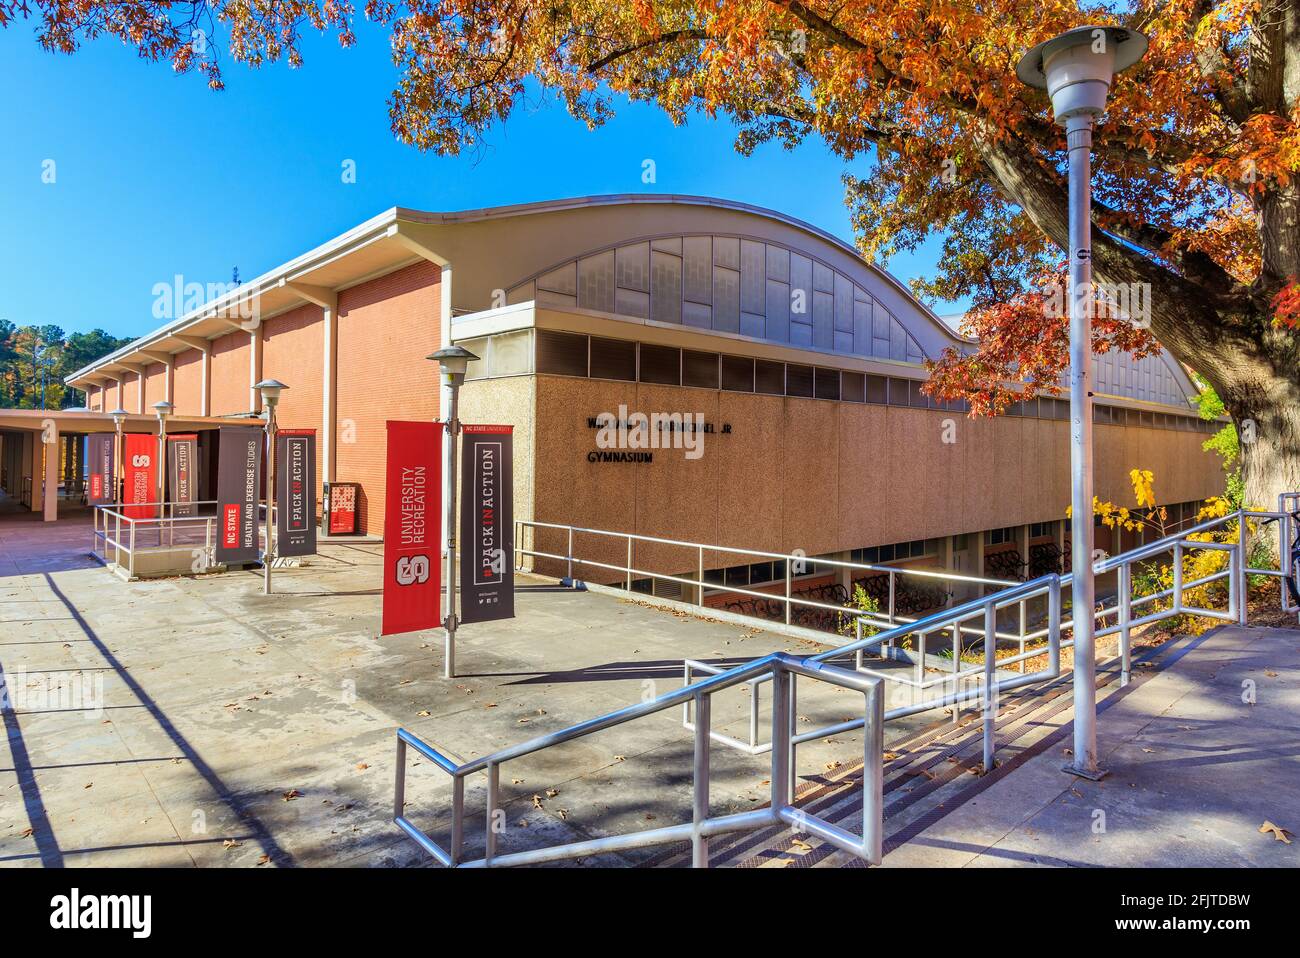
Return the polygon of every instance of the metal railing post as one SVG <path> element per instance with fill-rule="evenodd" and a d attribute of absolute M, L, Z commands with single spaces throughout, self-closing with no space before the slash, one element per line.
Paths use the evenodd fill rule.
<path fill-rule="evenodd" d="M 1131 618 L 1131 564 L 1126 562 L 1117 569 L 1118 603 L 1118 624 L 1120 628 L 1119 637 L 1121 665 L 1121 687 L 1129 684 L 1131 673 L 1131 630 L 1129 625 Z"/>
<path fill-rule="evenodd" d="M 798 714 L 797 705 L 797 673 L 789 672 L 788 677 L 788 703 L 786 714 L 788 756 L 787 760 L 786 795 L 784 802 L 792 805 L 794 801 L 797 745 L 795 741 L 795 726 Z"/>
<path fill-rule="evenodd" d="M 449 854 L 453 867 L 461 861 L 464 838 L 464 777 L 458 774 L 453 776 L 452 805 L 452 821 Z"/>
<path fill-rule="evenodd" d="M 702 545 L 698 550 L 697 575 L 697 587 L 698 597 L 697 606 L 704 607 L 704 550 Z"/>
<path fill-rule="evenodd" d="M 573 573 L 574 539 L 573 527 L 570 526 L 567 531 L 566 564 L 566 572 L 571 584 L 574 580 Z"/>
<path fill-rule="evenodd" d="M 864 713 L 866 720 L 863 737 L 864 758 L 863 775 L 863 849 L 869 864 L 879 864 L 883 856 L 883 820 L 884 802 L 883 798 L 884 706 L 883 681 L 877 681 L 864 695 Z"/>
<path fill-rule="evenodd" d="M 791 622 L 792 591 L 791 566 L 791 562 L 788 557 L 785 562 L 785 622 L 788 626 Z"/>
<path fill-rule="evenodd" d="M 1027 617 L 1027 606 L 1026 601 L 1022 599 L 1019 604 L 1019 653 L 1022 657 L 1019 663 L 1019 671 L 1023 674 L 1026 670 L 1026 661 L 1023 657 L 1026 647 Z"/>
<path fill-rule="evenodd" d="M 626 588 L 629 593 L 632 588 L 633 543 L 632 535 L 627 535 L 627 542 L 626 579 Z"/>
<path fill-rule="evenodd" d="M 898 624 L 895 619 L 896 603 L 896 573 L 892 568 L 888 574 L 888 583 L 889 587 L 888 602 L 888 620 L 891 626 Z"/>
<path fill-rule="evenodd" d="M 919 684 L 924 681 L 924 661 L 926 653 L 926 643 L 927 633 L 921 630 L 917 635 L 916 639 L 917 649 L 917 658 L 914 669 L 915 673 L 915 681 Z"/>
<path fill-rule="evenodd" d="M 399 819 L 404 817 L 404 799 L 406 764 L 406 743 L 399 734 L 397 741 L 395 767 L 394 818 Z"/>
<path fill-rule="evenodd" d="M 485 864 L 490 867 L 497 850 L 497 831 L 496 826 L 498 807 L 499 781 L 499 763 L 492 762 L 488 764 L 486 770 L 488 778 L 487 803 L 487 817 L 485 837 Z"/>
<path fill-rule="evenodd" d="M 952 626 L 953 670 L 953 693 L 955 697 L 960 690 L 960 679 L 959 675 L 961 666 L 960 656 L 961 646 L 961 631 L 959 622 L 954 622 Z M 954 698 L 952 709 L 952 717 L 954 725 L 959 722 L 961 709 L 960 703 Z"/>
<path fill-rule="evenodd" d="M 128 574 L 130 578 L 134 578 L 135 574 L 136 534 L 136 521 L 133 519 L 129 521 L 129 530 L 130 534 L 129 539 L 130 544 L 129 548 L 128 567 Z"/>
<path fill-rule="evenodd" d="M 1173 561 L 1172 565 L 1173 585 L 1171 599 L 1173 604 L 1171 614 L 1179 614 L 1183 608 L 1182 595 L 1183 571 L 1182 567 L 1183 541 L 1174 542 L 1173 551 Z"/>
<path fill-rule="evenodd" d="M 1239 625 L 1244 626 L 1248 625 L 1248 580 L 1246 571 L 1249 565 L 1247 561 L 1248 547 L 1247 521 L 1244 508 L 1238 511 L 1238 565 L 1239 585 L 1237 615 Z M 1285 583 L 1279 583 L 1283 588 Z"/>
<path fill-rule="evenodd" d="M 692 866 L 696 868 L 707 868 L 709 864 L 709 842 L 702 832 L 703 823 L 708 818 L 710 787 L 710 757 L 711 695 L 704 693 L 695 695 L 695 722 L 693 776 L 692 849 Z"/>
<path fill-rule="evenodd" d="M 781 809 L 786 805 L 792 771 L 790 764 L 790 741 L 789 688 L 791 675 L 782 665 L 778 664 L 773 669 L 772 689 L 771 776 L 771 808 L 774 815 L 778 815 Z"/>
<path fill-rule="evenodd" d="M 994 767 L 994 740 L 997 706 L 996 697 L 996 604 L 991 601 L 985 604 L 985 644 L 983 722 L 983 758 L 985 775 L 992 772 Z"/>
<path fill-rule="evenodd" d="M 1241 554 L 1239 548 L 1233 548 L 1228 553 L 1228 605 L 1227 614 L 1230 621 L 1240 621 L 1239 605 L 1244 605 L 1242 598 L 1244 592 L 1239 575 L 1241 569 L 1244 565 L 1239 558 Z"/>

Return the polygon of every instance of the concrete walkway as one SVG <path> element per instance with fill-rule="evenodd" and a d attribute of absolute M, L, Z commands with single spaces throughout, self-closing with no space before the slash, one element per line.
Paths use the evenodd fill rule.
<path fill-rule="evenodd" d="M 1267 820 L 1300 835 L 1300 630 L 1225 627 L 1188 642 L 1175 653 L 1179 661 L 1110 701 L 1099 717 L 1099 753 L 1108 776 L 1096 783 L 1063 774 L 1073 725 L 1066 723 L 1047 749 L 885 857 L 886 867 L 937 867 L 1045 865 L 1163 867 L 1300 867 L 1300 841 L 1289 845 L 1258 829 Z"/>
<path fill-rule="evenodd" d="M 428 857 L 392 824 L 395 728 L 404 727 L 460 761 L 641 701 L 681 684 L 683 657 L 724 664 L 782 649 L 807 653 L 816 647 L 779 636 L 651 608 L 640 603 L 524 581 L 515 620 L 463 628 L 458 648 L 459 679 L 443 680 L 440 631 L 379 638 L 381 545 L 327 544 L 308 566 L 276 573 L 276 595 L 263 597 L 259 572 L 124 583 L 88 557 L 90 528 L 77 523 L 40 524 L 15 517 L 0 521 L 0 670 L 14 707 L 2 713 L 8 741 L 0 756 L 0 865 L 426 865 Z M 675 709 L 506 766 L 501 780 L 509 823 L 502 850 L 690 819 L 691 739 Z M 719 747 L 714 750 L 713 795 L 718 810 L 751 809 L 766 796 L 770 760 Z M 448 836 L 449 780 L 427 762 L 410 761 L 407 815 L 442 842 Z M 853 715 L 861 699 L 811 682 L 799 693 L 802 721 L 830 724 Z M 847 734 L 800 749 L 805 782 L 861 751 L 861 737 Z M 737 736 L 747 735 L 747 688 L 717 696 L 714 725 Z M 470 780 L 466 808 L 483 813 L 482 783 Z M 470 845 L 481 843 L 482 825 L 467 826 Z"/>
<path fill-rule="evenodd" d="M 75 522 L 43 523 L 0 517 L 0 676 L 11 707 L 0 709 L 6 744 L 0 752 L 0 866 L 139 865 L 269 867 L 283 865 L 426 865 L 429 858 L 392 825 L 394 729 L 404 727 L 460 761 L 629 705 L 679 685 L 683 657 L 725 664 L 781 649 L 803 653 L 815 647 L 779 636 L 525 579 L 516 620 L 464 628 L 459 647 L 460 678 L 443 681 L 440 632 L 379 638 L 381 545 L 330 543 L 305 567 L 276 574 L 278 594 L 265 598 L 257 572 L 124 583 L 88 557 L 89 527 Z M 1297 864 L 1296 850 L 1256 831 L 1265 818 L 1299 832 L 1300 757 L 1300 632 L 1226 629 L 1185 645 L 1177 665 L 1113 699 L 1100 718 L 1102 751 L 1112 775 L 1098 785 L 1064 777 L 1059 742 L 889 854 L 887 865 L 1048 864 Z M 502 852 L 690 820 L 691 738 L 674 710 L 508 764 L 500 774 L 507 821 Z M 715 745 L 712 761 L 713 813 L 753 809 L 767 799 L 770 760 Z M 447 842 L 450 783 L 430 763 L 410 760 L 407 815 L 439 841 Z M 799 782 L 824 784 L 861 756 L 861 738 L 851 732 L 800 747 Z M 857 697 L 811 683 L 799 685 L 800 727 L 843 721 L 861 706 Z M 714 726 L 739 737 L 747 735 L 748 689 L 738 688 L 715 697 Z M 472 778 L 466 792 L 468 852 L 482 844 L 484 788 Z M 889 725 L 890 742 L 937 717 Z M 1245 681 L 1254 682 L 1256 705 L 1240 701 Z"/>

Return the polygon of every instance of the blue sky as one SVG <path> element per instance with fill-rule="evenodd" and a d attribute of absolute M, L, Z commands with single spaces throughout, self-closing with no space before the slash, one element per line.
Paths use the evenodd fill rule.
<path fill-rule="evenodd" d="M 277 64 L 255 71 L 224 58 L 226 91 L 214 94 L 197 75 L 176 77 L 167 65 L 145 63 L 117 41 L 97 41 L 71 57 L 46 54 L 36 45 L 31 26 L 21 22 L 0 33 L 0 165 L 0 316 L 20 325 L 54 323 L 71 332 L 101 327 L 117 335 L 140 335 L 159 325 L 151 313 L 155 283 L 171 283 L 175 274 L 205 284 L 229 282 L 233 266 L 251 278 L 393 205 L 445 211 L 599 193 L 666 192 L 714 195 L 777 209 L 851 240 L 839 177 L 846 167 L 814 141 L 791 153 L 768 145 L 748 159 L 733 152 L 733 126 L 701 119 L 678 129 L 652 108 L 622 104 L 614 121 L 591 133 L 554 102 L 520 111 L 492 131 L 486 154 L 445 159 L 401 145 L 390 134 L 386 100 L 395 82 L 385 31 L 360 25 L 357 46 L 344 52 L 330 38 L 309 39 L 302 69 Z M 903 280 L 933 273 L 937 243 L 887 264 Z M 641 183 L 642 161 L 655 159 L 658 183 Z M 342 163 L 356 161 L 356 184 L 342 183 Z M 54 160 L 55 183 L 41 182 L 46 160 Z"/>

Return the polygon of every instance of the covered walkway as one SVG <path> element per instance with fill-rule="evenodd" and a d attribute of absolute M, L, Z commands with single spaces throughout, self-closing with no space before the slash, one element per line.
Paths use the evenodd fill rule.
<path fill-rule="evenodd" d="M 112 433 L 116 429 L 112 416 L 106 413 L 81 410 L 0 409 L 0 509 L 19 509 L 40 515 L 45 522 L 86 515 L 86 436 L 93 433 Z M 168 419 L 168 432 L 213 429 L 232 420 L 212 417 L 174 417 Z M 158 434 L 158 421 L 154 415 L 133 413 L 124 416 L 123 433 Z"/>

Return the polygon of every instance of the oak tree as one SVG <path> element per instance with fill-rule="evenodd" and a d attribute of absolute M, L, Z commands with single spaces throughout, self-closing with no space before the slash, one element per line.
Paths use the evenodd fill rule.
<path fill-rule="evenodd" d="M 1248 500 L 1268 506 L 1280 490 L 1300 489 L 1300 218 L 1300 136 L 1295 113 L 1300 88 L 1300 0 L 1138 0 L 1125 4 L 1063 0 L 515 0 L 370 0 L 359 13 L 348 0 L 213 0 L 203 3 L 0 0 L 0 24 L 35 19 L 39 41 L 51 50 L 72 51 L 86 37 L 111 33 L 180 71 L 197 71 L 221 86 L 220 54 L 254 65 L 283 59 L 299 63 L 301 29 L 329 30 L 348 46 L 357 16 L 389 30 L 398 78 L 389 106 L 393 132 L 401 141 L 448 155 L 476 146 L 535 90 L 559 97 L 573 116 L 594 127 L 608 118 L 620 98 L 654 103 L 679 122 L 698 112 L 736 121 L 739 150 L 818 137 L 845 161 L 876 154 L 866 176 L 846 176 L 847 201 L 863 255 L 884 258 L 941 234 L 944 254 L 938 275 L 917 285 L 920 293 L 945 299 L 971 297 L 978 348 L 938 359 L 932 389 L 971 397 L 979 410 L 994 411 L 1007 399 L 1007 380 L 1050 386 L 1065 364 L 1064 317 L 1044 305 L 1068 240 L 1064 140 L 1044 93 L 1021 86 L 1012 69 L 1021 52 L 1041 40 L 1086 22 L 1140 29 L 1152 42 L 1144 61 L 1118 78 L 1094 140 L 1094 274 L 1105 287 L 1149 290 L 1142 329 L 1113 315 L 1098 323 L 1097 347 L 1150 350 L 1152 336 L 1214 387 L 1239 429 Z"/>

